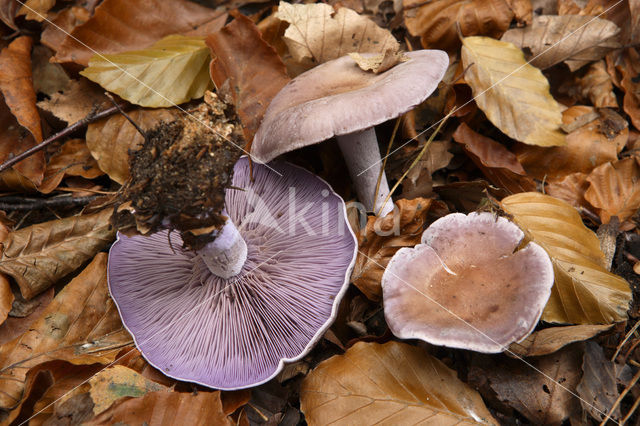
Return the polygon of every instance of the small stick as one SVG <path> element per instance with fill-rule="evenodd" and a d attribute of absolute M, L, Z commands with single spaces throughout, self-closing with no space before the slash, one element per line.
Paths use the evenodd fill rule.
<path fill-rule="evenodd" d="M 52 207 L 70 206 L 87 204 L 99 198 L 103 195 L 89 195 L 91 196 L 77 197 L 68 196 L 43 199 L 24 198 L 12 196 L 0 198 L 0 209 L 3 210 L 13 211 L 34 210 Z"/>
<path fill-rule="evenodd" d="M 0 173 L 4 171 L 38 151 L 41 150 L 51 143 L 68 135 L 96 120 L 107 117 L 118 111 L 121 105 L 117 106 L 114 106 L 97 113 L 90 113 L 84 118 L 55 134 L 51 136 L 35 146 L 19 154 L 0 165 Z"/>

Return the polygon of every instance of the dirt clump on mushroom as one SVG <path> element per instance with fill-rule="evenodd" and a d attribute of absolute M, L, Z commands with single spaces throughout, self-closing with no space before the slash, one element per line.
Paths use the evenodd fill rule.
<path fill-rule="evenodd" d="M 227 219 L 220 213 L 224 207 L 225 189 L 230 183 L 234 165 L 243 152 L 238 148 L 244 145 L 241 127 L 232 106 L 226 105 L 213 93 L 207 92 L 203 103 L 171 122 L 164 122 L 147 132 L 143 146 L 137 151 L 130 153 L 130 169 L 131 177 L 123 192 L 123 201 L 130 201 L 121 206 L 115 218 L 116 226 L 121 229 L 134 225 L 143 235 L 167 228 L 179 231 L 186 247 L 196 250 L 215 239 L 213 231 L 221 226 Z"/>

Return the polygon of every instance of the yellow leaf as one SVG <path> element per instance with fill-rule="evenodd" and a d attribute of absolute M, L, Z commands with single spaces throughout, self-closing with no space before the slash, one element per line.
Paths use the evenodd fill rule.
<path fill-rule="evenodd" d="M 528 238 L 542 246 L 549 254 L 554 265 L 555 281 L 551 296 L 542 315 L 542 320 L 550 322 L 585 324 L 607 324 L 627 319 L 626 315 L 632 295 L 628 282 L 604 268 L 605 258 L 596 235 L 585 227 L 577 211 L 566 202 L 539 193 L 529 192 L 510 196 L 502 199 L 502 207 L 525 232 Z"/>
<path fill-rule="evenodd" d="M 208 68 L 210 57 L 208 48 L 203 39 L 178 35 L 172 35 L 162 39 L 149 48 L 141 50 L 109 55 L 93 56 L 89 62 L 89 67 L 81 71 L 82 75 L 99 84 L 106 89 L 135 104 L 147 107 L 168 107 L 202 97 L 207 89 L 212 87 Z"/>
<path fill-rule="evenodd" d="M 526 144 L 542 146 L 557 146 L 565 144 L 565 135 L 560 129 L 562 122 L 562 113 L 559 105 L 550 94 L 548 82 L 540 70 L 526 63 L 523 52 L 512 44 L 485 37 L 468 37 L 463 39 L 463 45 L 461 53 L 464 67 L 468 69 L 464 79 L 472 89 L 475 100 L 478 106 L 492 123 L 508 136 Z"/>
<path fill-rule="evenodd" d="M 284 2 L 280 2 L 276 17 L 290 24 L 284 35 L 284 39 L 293 58 L 298 63 L 305 64 L 309 67 L 355 52 L 366 53 L 385 53 L 389 48 L 395 53 L 399 48 L 399 44 L 388 30 L 377 26 L 374 22 L 350 9 L 342 7 L 336 12 L 332 6 L 323 3 L 294 5 Z"/>
<path fill-rule="evenodd" d="M 427 353 L 424 349 L 393 341 L 385 344 L 359 342 L 347 350 L 344 355 L 337 355 L 323 362 L 305 378 L 300 391 L 301 408 L 309 425 L 396 424 L 429 424 L 433 425 L 450 424 L 497 424 L 477 392 L 457 378 L 456 372 L 448 368 L 441 362 Z"/>

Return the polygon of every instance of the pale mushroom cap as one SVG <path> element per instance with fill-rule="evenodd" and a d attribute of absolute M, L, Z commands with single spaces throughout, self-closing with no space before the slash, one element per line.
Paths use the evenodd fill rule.
<path fill-rule="evenodd" d="M 473 213 L 468 215 L 454 213 L 437 220 L 423 234 L 422 243 L 413 248 L 403 248 L 396 253 L 387 266 L 382 281 L 385 317 L 392 332 L 400 338 L 417 338 L 433 344 L 490 353 L 501 352 L 510 344 L 521 340 L 531 333 L 538 321 L 550 295 L 554 280 L 553 266 L 547 253 L 537 244 L 530 242 L 523 248 L 517 249 L 524 235 L 516 225 L 501 217 L 496 218 L 492 213 Z"/>
<path fill-rule="evenodd" d="M 238 275 L 226 280 L 212 274 L 197 253 L 182 249 L 179 233 L 158 232 L 148 237 L 120 235 L 109 254 L 108 280 L 110 291 L 118 307 L 124 324 L 134 337 L 137 346 L 148 361 L 168 376 L 220 389 L 238 389 L 257 385 L 271 379 L 282 369 L 284 362 L 298 359 L 306 354 L 334 320 L 339 302 L 347 288 L 357 249 L 356 240 L 345 220 L 346 213 L 343 201 L 323 180 L 302 169 L 283 162 L 270 164 L 282 177 L 265 166 L 254 164 L 252 183 L 250 179 L 248 159 L 242 157 L 235 167 L 232 185 L 237 188 L 226 191 L 226 210 L 247 244 L 248 252 L 247 261 Z"/>
<path fill-rule="evenodd" d="M 437 50 L 421 50 L 405 53 L 409 59 L 380 74 L 375 74 L 361 70 L 349 55 L 322 64 L 298 76 L 287 84 L 273 99 L 253 140 L 251 156 L 256 162 L 265 163 L 284 153 L 329 139 L 334 136 L 344 135 L 366 129 L 396 117 L 421 103 L 436 89 L 448 66 L 448 57 L 445 52 Z"/>

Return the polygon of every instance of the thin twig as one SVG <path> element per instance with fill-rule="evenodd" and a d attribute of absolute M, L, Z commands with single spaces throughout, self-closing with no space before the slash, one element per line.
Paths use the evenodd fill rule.
<path fill-rule="evenodd" d="M 66 196 L 43 199 L 25 198 L 12 196 L 0 198 L 0 210 L 13 211 L 36 210 L 45 208 L 67 206 L 85 205 L 103 196 L 101 195 L 89 195 L 91 196 L 78 197 Z"/>
<path fill-rule="evenodd" d="M 121 105 L 117 106 L 114 106 L 97 113 L 90 113 L 84 118 L 71 125 L 57 133 L 51 136 L 35 146 L 19 154 L 0 165 L 0 173 L 11 167 L 17 163 L 27 158 L 36 152 L 41 150 L 51 143 L 68 135 L 92 122 L 109 116 L 118 111 L 120 107 L 125 105 Z"/>

